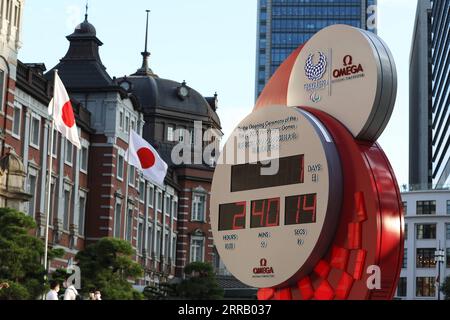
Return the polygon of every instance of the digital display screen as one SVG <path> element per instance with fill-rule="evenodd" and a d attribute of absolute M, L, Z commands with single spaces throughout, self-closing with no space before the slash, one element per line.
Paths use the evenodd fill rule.
<path fill-rule="evenodd" d="M 277 174 L 273 175 L 261 175 L 261 169 L 265 167 L 270 167 L 270 164 L 264 165 L 260 162 L 253 164 L 245 164 L 232 166 L 231 171 L 231 192 L 236 192 L 267 188 L 297 184 L 300 184 L 304 182 L 304 155 L 298 155 L 294 156 L 279 159 L 279 170 Z"/>
<path fill-rule="evenodd" d="M 219 231 L 227 231 L 245 229 L 246 215 L 246 202 L 239 202 L 237 203 L 223 204 L 219 206 Z"/>
<path fill-rule="evenodd" d="M 317 198 L 317 194 L 309 194 L 307 195 L 292 196 L 286 198 L 285 207 L 285 225 L 307 224 L 316 222 Z"/>
<path fill-rule="evenodd" d="M 280 208 L 280 198 L 276 198 L 272 199 L 268 199 L 253 201 L 251 203 L 251 221 L 250 219 L 251 228 L 257 228 L 272 227 L 279 226 Z"/>

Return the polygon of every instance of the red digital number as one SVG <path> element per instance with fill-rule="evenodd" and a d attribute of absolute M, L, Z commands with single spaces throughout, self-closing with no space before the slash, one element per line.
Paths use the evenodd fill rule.
<path fill-rule="evenodd" d="M 266 199 L 262 200 L 252 201 L 251 206 L 252 213 L 251 222 L 251 228 L 274 227 L 279 225 L 280 203 L 280 198 L 276 198 L 272 199 Z"/>
<path fill-rule="evenodd" d="M 238 207 L 241 207 L 242 211 L 241 212 L 236 214 L 233 219 L 233 230 L 240 230 L 245 228 L 245 225 L 238 225 L 237 222 L 238 219 L 243 219 L 244 223 L 245 222 L 246 208 L 246 202 L 238 202 L 240 203 L 236 203 L 237 208 Z"/>
<path fill-rule="evenodd" d="M 253 201 L 252 204 L 252 217 L 251 221 L 252 226 L 260 227 L 264 226 L 265 207 L 266 201 L 264 200 L 260 201 Z M 255 224 L 254 217 L 259 217 L 259 224 Z M 256 211 L 257 204 L 258 204 L 261 203 L 261 210 Z"/>
<path fill-rule="evenodd" d="M 316 194 L 312 194 L 310 195 L 303 195 L 298 197 L 297 207 L 296 218 L 296 223 L 299 224 L 307 222 L 315 222 L 316 220 L 316 204 L 317 196 Z M 305 217 L 309 212 L 311 215 L 311 219 L 305 219 Z M 308 205 L 307 202 L 312 202 L 312 205 Z"/>
<path fill-rule="evenodd" d="M 266 225 L 267 227 L 271 227 L 278 226 L 279 224 L 279 218 L 280 202 L 280 198 L 275 198 L 277 199 L 272 199 L 268 200 L 268 203 L 266 217 Z M 270 220 L 270 216 L 272 205 L 273 204 L 275 204 L 276 215 L 275 216 L 275 222 L 271 223 Z"/>

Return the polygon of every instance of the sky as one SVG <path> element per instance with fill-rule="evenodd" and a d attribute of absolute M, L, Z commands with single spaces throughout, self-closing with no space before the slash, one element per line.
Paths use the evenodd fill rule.
<path fill-rule="evenodd" d="M 111 76 L 119 77 L 134 73 L 141 65 L 141 53 L 144 48 L 146 9 L 151 9 L 149 32 L 150 67 L 160 77 L 180 81 L 186 80 L 187 84 L 205 96 L 212 96 L 216 91 L 219 95 L 219 114 L 225 136 L 229 135 L 238 123 L 252 111 L 254 102 L 257 0 L 135 0 L 129 1 L 89 0 L 89 21 L 97 28 L 97 36 L 103 43 L 100 53 L 103 62 Z M 409 92 L 409 57 L 417 0 L 378 0 L 378 34 L 389 46 L 396 62 L 398 75 L 398 95 L 395 109 L 389 124 L 379 141 L 391 162 L 400 185 L 408 183 L 409 118 L 408 114 Z M 49 70 L 64 56 L 68 48 L 66 36 L 72 33 L 76 25 L 84 20 L 85 0 L 26 0 L 23 22 L 22 48 L 19 53 L 19 59 L 24 62 L 43 62 Z"/>

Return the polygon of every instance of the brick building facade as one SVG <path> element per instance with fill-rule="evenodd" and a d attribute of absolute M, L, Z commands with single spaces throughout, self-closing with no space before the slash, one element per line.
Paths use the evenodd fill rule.
<path fill-rule="evenodd" d="M 206 133 L 213 127 L 220 137 L 220 122 L 216 112 L 217 97 L 205 98 L 186 84 L 160 78 L 148 67 L 149 53 L 145 49 L 142 66 L 135 74 L 118 79 L 109 75 L 101 60 L 99 50 L 102 45 L 95 27 L 85 19 L 68 38 L 69 46 L 67 53 L 53 69 L 47 71 L 43 64 L 24 64 L 17 59 L 20 42 L 20 17 L 17 29 L 6 27 L 17 36 L 1 34 L 2 49 L 0 70 L 4 76 L 4 94 L 1 98 L 3 107 L 0 113 L 2 156 L 22 160 L 24 174 L 23 197 L 30 199 L 19 208 L 36 219 L 38 225 L 36 235 L 43 238 L 46 218 L 46 181 L 49 157 L 53 156 L 49 241 L 51 247 L 62 247 L 66 253 L 65 258 L 52 262 L 51 269 L 65 267 L 79 250 L 104 237 L 114 237 L 128 240 L 136 251 L 135 259 L 144 266 L 146 273 L 145 283 L 161 282 L 182 275 L 182 268 L 191 261 L 216 261 L 209 221 L 209 195 L 213 172 L 209 163 L 175 165 L 171 160 L 171 150 L 180 143 L 191 145 L 200 138 L 200 153 L 213 138 Z M 71 98 L 83 148 L 79 151 L 58 133 L 54 132 L 55 148 L 49 153 L 50 121 L 47 109 L 52 93 L 53 74 L 56 68 Z M 141 174 L 127 164 L 125 157 L 130 129 L 138 132 L 156 148 L 170 167 L 164 185 L 159 185 L 143 179 Z M 15 23 L 2 14 L 2 26 Z M 0 198 L 8 206 L 8 196 L 3 196 L 0 187 Z M 194 129 L 194 121 L 201 121 L 200 131 Z M 184 129 L 191 134 L 179 133 L 178 129 Z M 23 8 L 23 2 L 15 0 L 19 7 Z M 205 134 L 210 141 L 202 141 Z"/>

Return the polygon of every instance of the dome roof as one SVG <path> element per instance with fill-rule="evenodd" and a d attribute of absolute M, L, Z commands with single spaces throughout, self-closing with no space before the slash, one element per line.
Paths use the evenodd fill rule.
<path fill-rule="evenodd" d="M 94 26 L 90 23 L 88 22 L 87 15 L 86 15 L 84 21 L 78 25 L 76 27 L 72 35 L 73 36 L 77 35 L 82 36 L 96 36 L 96 30 Z"/>
<path fill-rule="evenodd" d="M 136 74 L 125 78 L 118 79 L 118 82 L 127 81 L 131 84 L 131 90 L 138 98 L 144 111 L 158 108 L 162 108 L 173 111 L 207 117 L 214 121 L 220 127 L 220 120 L 217 114 L 211 107 L 205 98 L 197 91 L 187 86 L 185 82 L 181 83 L 174 81 L 160 78 L 156 76 L 141 76 Z M 180 95 L 180 88 L 187 88 L 188 95 L 184 97 Z"/>

